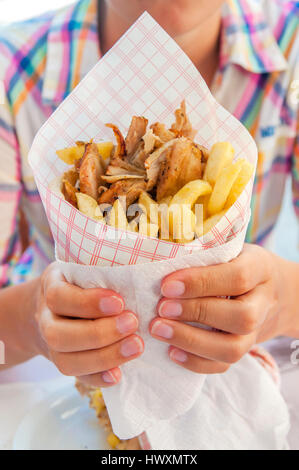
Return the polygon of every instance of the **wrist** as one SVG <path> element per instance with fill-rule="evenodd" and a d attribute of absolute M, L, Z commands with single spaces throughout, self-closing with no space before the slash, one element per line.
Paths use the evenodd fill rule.
<path fill-rule="evenodd" d="M 42 342 L 39 331 L 36 315 L 40 293 L 40 279 L 37 279 L 15 286 L 8 287 L 0 291 L 0 340 L 5 344 L 5 356 L 6 362 L 5 367 L 9 367 L 28 360 L 36 355 L 43 354 L 42 347 Z"/>
<path fill-rule="evenodd" d="M 26 283 L 26 292 L 24 300 L 25 304 L 23 311 L 19 313 L 22 317 L 21 325 L 22 324 L 25 330 L 26 334 L 25 345 L 26 351 L 32 356 L 44 354 L 43 340 L 42 340 L 38 323 L 38 316 L 37 314 L 40 302 L 41 294 L 41 281 L 40 277 Z"/>

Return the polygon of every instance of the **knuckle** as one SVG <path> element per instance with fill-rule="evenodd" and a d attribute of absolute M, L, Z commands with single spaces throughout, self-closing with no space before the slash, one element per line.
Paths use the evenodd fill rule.
<path fill-rule="evenodd" d="M 96 289 L 89 289 L 83 290 L 84 289 L 80 290 L 80 294 L 77 298 L 77 304 L 78 302 L 77 308 L 79 309 L 87 315 L 91 315 L 99 310 L 98 308 L 99 298 L 98 294 Z"/>
<path fill-rule="evenodd" d="M 45 300 L 47 307 L 51 310 L 49 311 L 55 312 L 56 306 L 57 292 L 55 287 L 54 286 L 50 286 L 46 289 L 45 296 Z"/>
<path fill-rule="evenodd" d="M 208 302 L 203 299 L 199 300 L 196 300 L 195 303 L 195 308 L 194 306 L 195 312 L 194 311 L 195 316 L 195 320 L 196 322 L 205 324 L 207 320 L 208 314 Z"/>
<path fill-rule="evenodd" d="M 55 355 L 52 359 L 57 368 L 63 375 L 68 376 L 73 376 L 75 375 L 73 367 L 72 367 L 67 359 L 65 354 L 58 354 L 60 353 L 56 354 Z"/>
<path fill-rule="evenodd" d="M 55 350 L 59 349 L 59 342 L 58 337 L 57 330 L 54 324 L 50 323 L 51 324 L 44 325 L 42 331 L 43 337 L 45 341 L 50 349 Z"/>
<path fill-rule="evenodd" d="M 256 308 L 253 304 L 253 303 L 246 301 L 243 305 L 241 310 L 240 321 L 240 327 L 242 331 L 242 334 L 249 334 L 256 330 L 258 326 L 258 316 L 256 312 Z"/>
<path fill-rule="evenodd" d="M 232 343 L 229 348 L 225 355 L 225 362 L 232 364 L 237 363 L 242 357 L 244 353 L 242 345 L 240 341 L 236 341 Z"/>
<path fill-rule="evenodd" d="M 195 290 L 200 293 L 203 294 L 206 292 L 209 292 L 211 284 L 211 276 L 206 274 L 201 273 L 201 275 L 197 276 L 193 279 L 194 286 L 194 290 Z"/>
<path fill-rule="evenodd" d="M 190 334 L 191 335 L 186 335 L 184 339 L 185 346 L 185 350 L 190 351 L 196 354 L 196 352 L 198 348 L 198 341 L 196 335 Z"/>
<path fill-rule="evenodd" d="M 48 283 L 50 283 L 54 275 L 58 268 L 57 269 L 57 264 L 58 263 L 54 262 L 47 266 L 47 267 L 44 271 L 41 276 L 41 281 L 43 286 L 47 286 Z"/>
<path fill-rule="evenodd" d="M 99 348 L 100 346 L 100 344 L 102 341 L 103 336 L 105 336 L 105 334 L 103 334 L 103 330 L 102 321 L 100 320 L 92 320 L 90 324 L 91 326 L 89 334 L 89 339 L 92 344 L 97 344 Z"/>
<path fill-rule="evenodd" d="M 237 271 L 235 275 L 234 284 L 238 292 L 243 293 L 247 292 L 250 288 L 250 274 L 248 271 L 246 266 L 241 265 Z"/>

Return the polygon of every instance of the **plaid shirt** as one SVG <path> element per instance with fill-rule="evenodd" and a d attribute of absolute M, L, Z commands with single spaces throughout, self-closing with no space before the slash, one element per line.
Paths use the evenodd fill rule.
<path fill-rule="evenodd" d="M 93 0 L 81 0 L 76 4 L 0 30 L 0 79 L 4 84 L 4 103 L 0 107 L 0 287 L 14 282 L 24 274 L 24 265 L 32 264 L 31 275 L 39 274 L 48 263 L 54 259 L 53 241 L 27 158 L 34 136 L 53 111 L 100 58 L 100 48 L 97 30 L 97 2 Z M 252 217 L 247 236 L 248 241 L 266 245 L 279 214 L 287 177 L 292 174 L 294 208 L 299 216 L 299 185 L 298 72 L 299 42 L 298 27 L 299 5 L 297 1 L 277 0 L 227 0 L 223 8 L 223 13 L 219 67 L 214 80 L 212 91 L 217 100 L 241 121 L 248 129 L 256 141 L 259 151 L 259 158 L 252 202 Z M 30 225 L 30 251 L 21 257 L 21 248 L 19 232 L 19 215 L 22 211 Z"/>

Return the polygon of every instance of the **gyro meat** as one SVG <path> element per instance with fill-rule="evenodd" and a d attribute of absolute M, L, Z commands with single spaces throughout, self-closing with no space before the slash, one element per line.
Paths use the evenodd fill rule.
<path fill-rule="evenodd" d="M 102 176 L 102 180 L 106 183 L 112 184 L 120 180 L 137 179 L 144 179 L 144 177 L 142 176 L 130 174 L 120 174 L 116 175 L 108 175 Z"/>
<path fill-rule="evenodd" d="M 126 206 L 128 207 L 136 201 L 141 193 L 146 187 L 146 182 L 142 179 L 127 179 L 125 180 L 120 180 L 112 184 L 105 192 L 101 194 L 98 200 L 99 204 L 112 204 L 121 196 L 126 196 Z"/>
<path fill-rule="evenodd" d="M 166 159 L 167 155 L 171 154 L 171 146 L 175 143 L 175 139 L 167 142 L 150 155 L 145 162 L 145 166 L 147 174 L 147 190 L 149 191 L 153 189 L 157 182 L 160 171 L 161 165 Z"/>
<path fill-rule="evenodd" d="M 135 167 L 144 171 L 145 168 L 144 163 L 148 156 L 148 152 L 147 154 L 144 149 L 144 144 L 143 140 L 141 140 L 138 145 L 135 152 L 131 157 L 130 160 L 130 164 L 131 164 Z"/>
<path fill-rule="evenodd" d="M 144 168 L 139 168 L 129 163 L 125 160 L 117 159 L 118 160 L 114 160 L 113 164 L 108 165 L 107 172 L 106 170 L 106 175 L 114 176 L 115 175 L 129 174 L 141 176 L 145 177 L 146 172 Z"/>
<path fill-rule="evenodd" d="M 98 151 L 97 145 L 93 143 L 86 144 L 84 154 L 82 160 L 79 171 L 80 187 L 80 191 L 97 200 L 98 194 L 98 189 L 100 185 L 101 180 L 101 176 L 105 173 L 101 162 L 101 158 Z"/>
<path fill-rule="evenodd" d="M 159 136 L 155 135 L 152 129 L 148 129 L 146 133 L 143 137 L 144 145 L 144 153 L 149 154 L 157 148 L 159 148 L 163 143 Z"/>
<path fill-rule="evenodd" d="M 146 118 L 138 116 L 133 116 L 125 142 L 126 150 L 129 161 L 131 156 L 135 153 L 138 147 L 143 136 L 145 135 L 148 122 Z"/>
<path fill-rule="evenodd" d="M 68 181 L 71 185 L 75 186 L 78 180 L 79 176 L 78 172 L 75 169 L 71 169 L 67 171 L 63 174 L 62 180 L 64 181 Z"/>
<path fill-rule="evenodd" d="M 68 202 L 77 208 L 77 203 L 76 194 L 77 190 L 76 189 L 69 181 L 65 180 L 63 180 L 62 185 L 62 192 L 67 202 Z"/>
<path fill-rule="evenodd" d="M 175 138 L 177 134 L 171 131 L 166 128 L 165 124 L 157 122 L 150 126 L 150 128 L 157 137 L 164 143 L 169 141 Z"/>
<path fill-rule="evenodd" d="M 122 160 L 126 155 L 126 146 L 124 138 L 121 132 L 117 126 L 113 124 L 109 123 L 105 126 L 112 129 L 115 136 L 117 142 L 117 146 L 114 150 L 114 152 L 111 159 L 110 164 L 113 165 L 115 160 L 121 159 Z"/>
<path fill-rule="evenodd" d="M 171 152 L 168 152 L 164 161 L 162 162 L 158 176 L 157 187 L 157 199 L 158 201 L 167 196 L 172 196 L 184 185 L 190 181 L 196 179 L 201 176 L 202 169 L 201 158 L 201 152 L 195 148 L 192 141 L 183 137 L 179 139 L 176 139 L 171 148 Z"/>
<path fill-rule="evenodd" d="M 187 116 L 186 111 L 186 107 L 185 100 L 183 100 L 181 104 L 180 108 L 175 111 L 175 115 L 176 121 L 172 126 L 170 130 L 178 137 L 186 137 L 190 139 L 191 140 L 193 140 L 197 132 L 193 129 L 191 124 Z"/>
<path fill-rule="evenodd" d="M 191 181 L 195 179 L 201 179 L 203 172 L 202 157 L 202 153 L 200 149 L 194 144 L 192 145 L 191 155 L 185 158 L 182 162 L 180 173 L 180 180 L 179 184 L 183 186 Z"/>

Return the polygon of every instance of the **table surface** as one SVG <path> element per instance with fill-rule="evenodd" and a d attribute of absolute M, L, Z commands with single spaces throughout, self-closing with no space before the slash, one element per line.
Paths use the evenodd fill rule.
<path fill-rule="evenodd" d="M 14 435 L 19 425 L 23 418 L 37 402 L 44 398 L 47 393 L 55 390 L 65 384 L 74 382 L 72 378 L 62 376 L 57 370 L 53 364 L 40 356 L 26 363 L 10 369 L 0 372 L 0 450 L 9 449 L 11 448 Z M 299 364 L 291 366 L 290 359 L 290 340 L 285 340 L 273 346 L 271 351 L 278 361 L 281 367 L 282 383 L 281 391 L 289 407 L 291 419 L 291 430 L 289 436 L 289 443 L 292 450 L 299 450 Z"/>

